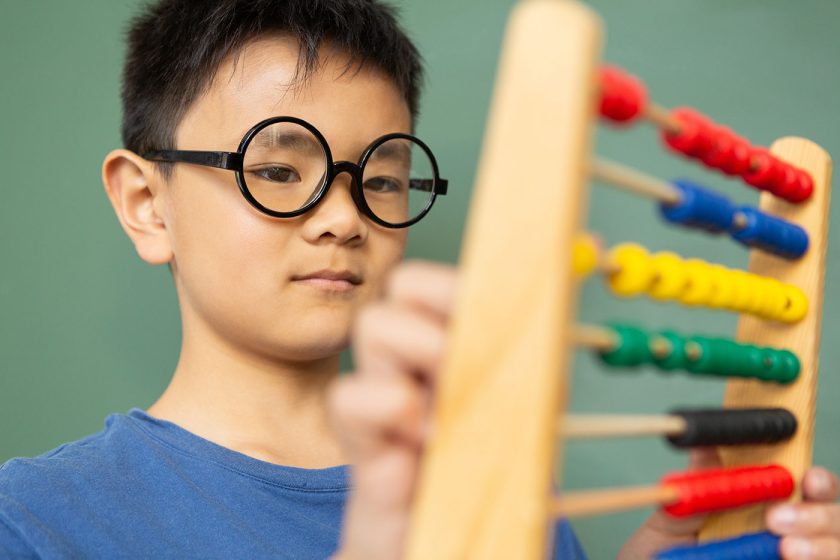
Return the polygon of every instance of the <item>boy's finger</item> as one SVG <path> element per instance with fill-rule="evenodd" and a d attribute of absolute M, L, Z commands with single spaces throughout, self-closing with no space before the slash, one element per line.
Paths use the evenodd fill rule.
<path fill-rule="evenodd" d="M 373 380 L 350 375 L 336 380 L 330 388 L 329 396 L 331 420 L 340 436 L 346 443 L 353 460 L 359 460 L 359 454 L 364 455 L 381 448 L 383 444 L 392 443 L 395 439 L 414 446 L 422 445 L 427 429 L 427 406 L 422 394 L 410 380 L 403 378 Z"/>
<path fill-rule="evenodd" d="M 452 266 L 443 264 L 425 261 L 409 261 L 397 267 L 390 277 L 386 294 L 389 300 L 399 304 L 419 309 L 430 314 L 441 322 L 446 323 L 451 315 L 456 295 L 457 281 L 456 269 Z"/>
<path fill-rule="evenodd" d="M 786 560 L 840 560 L 840 540 L 836 537 L 817 537 L 813 538 L 787 537 L 781 540 L 780 547 L 781 556 Z"/>
<path fill-rule="evenodd" d="M 407 373 L 420 376 L 425 380 L 431 381 L 442 360 L 445 344 L 445 331 L 443 326 L 421 313 L 387 304 L 375 304 L 364 309 L 359 315 L 353 331 L 354 345 L 354 357 L 359 375 L 390 376 L 401 373 Z"/>
<path fill-rule="evenodd" d="M 835 502 L 838 498 L 838 479 L 833 473 L 822 467 L 813 467 L 808 470 L 803 478 L 802 489 L 804 499 L 808 501 L 823 502 Z"/>
<path fill-rule="evenodd" d="M 800 503 L 779 505 L 770 509 L 767 514 L 767 525 L 770 530 L 781 535 L 805 536 L 822 535 L 840 535 L 840 506 L 835 504 L 815 503 Z"/>

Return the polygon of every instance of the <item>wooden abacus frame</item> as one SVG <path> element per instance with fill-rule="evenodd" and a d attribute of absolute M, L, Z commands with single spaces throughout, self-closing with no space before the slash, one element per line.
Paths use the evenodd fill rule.
<path fill-rule="evenodd" d="M 558 444 L 558 422 L 566 408 L 577 286 L 571 268 L 571 247 L 587 213 L 587 188 L 601 46 L 601 24 L 596 15 L 577 2 L 561 0 L 524 0 L 514 9 L 506 33 L 462 256 L 458 301 L 450 327 L 450 345 L 437 390 L 434 437 L 425 455 L 406 557 L 410 560 L 543 558 L 548 550 L 555 460 L 562 462 L 562 444 Z M 816 192 L 809 202 L 795 206 L 763 194 L 760 207 L 805 226 L 812 240 L 808 255 L 794 264 L 753 251 L 749 269 L 799 285 L 812 302 L 807 319 L 795 324 L 770 323 L 752 318 L 741 318 L 737 340 L 783 345 L 798 354 L 802 363 L 802 378 L 786 388 L 766 387 L 754 381 L 730 381 L 725 405 L 784 405 L 799 417 L 800 431 L 786 445 L 723 451 L 727 464 L 775 461 L 789 467 L 798 481 L 810 463 L 829 198 L 830 159 L 819 147 L 807 140 L 786 138 L 773 145 L 773 154 L 812 173 Z M 761 526 L 761 507 L 716 517 L 705 528 L 703 538 L 747 531 Z"/>

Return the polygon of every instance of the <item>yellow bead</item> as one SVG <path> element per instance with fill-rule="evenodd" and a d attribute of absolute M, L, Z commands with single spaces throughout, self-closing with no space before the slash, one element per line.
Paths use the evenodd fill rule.
<path fill-rule="evenodd" d="M 581 234 L 576 237 L 573 246 L 573 261 L 572 266 L 574 275 L 579 278 L 584 278 L 590 275 L 595 269 L 598 263 L 599 245 L 597 241 L 592 235 Z"/>
<path fill-rule="evenodd" d="M 709 301 L 714 286 L 712 278 L 711 267 L 708 263 L 699 259 L 690 259 L 685 261 L 685 268 L 687 276 L 687 282 L 684 290 L 678 299 L 683 303 L 687 305 L 700 305 L 705 304 Z"/>
<path fill-rule="evenodd" d="M 734 311 L 743 312 L 748 311 L 754 299 L 752 276 L 741 270 L 730 270 L 729 275 L 729 281 L 733 284 L 734 292 L 732 299 L 726 309 Z"/>
<path fill-rule="evenodd" d="M 749 287 L 751 298 L 744 311 L 753 315 L 761 316 L 764 308 L 771 295 L 769 287 L 764 278 L 753 274 L 748 274 L 749 278 Z"/>
<path fill-rule="evenodd" d="M 608 254 L 608 266 L 618 268 L 615 272 L 609 274 L 606 279 L 611 290 L 617 295 L 627 297 L 637 295 L 646 291 L 650 285 L 653 277 L 650 254 L 642 247 L 631 243 L 626 243 L 613 247 Z"/>
<path fill-rule="evenodd" d="M 708 305 L 713 308 L 726 309 L 729 307 L 734 299 L 736 291 L 736 285 L 732 278 L 731 271 L 723 266 L 715 264 L 710 266 L 709 270 L 711 277 L 713 286 L 712 293 L 708 301 Z"/>
<path fill-rule="evenodd" d="M 766 289 L 765 298 L 757 315 L 767 319 L 775 319 L 781 316 L 785 309 L 787 304 L 787 298 L 784 285 L 780 282 L 772 278 L 764 278 L 763 281 Z"/>
<path fill-rule="evenodd" d="M 804 318 L 808 310 L 808 300 L 804 293 L 798 288 L 791 285 L 785 284 L 784 289 L 786 297 L 786 304 L 784 309 L 780 314 L 778 319 L 785 322 L 796 322 Z"/>
<path fill-rule="evenodd" d="M 669 252 L 661 252 L 654 255 L 651 260 L 651 264 L 653 272 L 653 280 L 648 291 L 648 295 L 652 298 L 658 300 L 676 300 L 684 290 L 687 280 L 687 275 L 683 260 L 676 254 Z"/>

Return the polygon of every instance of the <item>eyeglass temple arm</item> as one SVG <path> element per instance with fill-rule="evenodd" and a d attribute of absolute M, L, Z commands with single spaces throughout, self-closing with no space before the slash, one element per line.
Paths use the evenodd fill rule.
<path fill-rule="evenodd" d="M 448 180 L 444 179 L 409 179 L 409 189 L 418 190 L 428 192 L 433 192 L 437 195 L 446 195 L 448 188 Z"/>
<path fill-rule="evenodd" d="M 157 150 L 144 153 L 142 157 L 150 161 L 167 162 L 178 162 L 195 164 L 205 166 L 237 171 L 242 171 L 242 154 L 235 152 L 216 152 L 173 150 Z"/>

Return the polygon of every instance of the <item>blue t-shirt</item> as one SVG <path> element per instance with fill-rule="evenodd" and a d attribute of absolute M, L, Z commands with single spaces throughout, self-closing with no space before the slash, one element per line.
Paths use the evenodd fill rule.
<path fill-rule="evenodd" d="M 322 469 L 305 469 L 282 466 L 260 461 L 205 440 L 172 423 L 154 418 L 137 409 L 107 417 L 103 431 L 31 459 L 12 459 L 0 467 L 0 558 L 73 558 L 218 558 L 327 559 L 338 547 L 343 508 L 348 492 L 348 467 L 340 466 Z M 585 557 L 568 523 L 559 523 L 557 559 L 569 560 Z"/>

